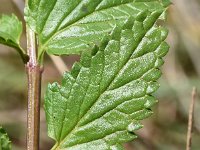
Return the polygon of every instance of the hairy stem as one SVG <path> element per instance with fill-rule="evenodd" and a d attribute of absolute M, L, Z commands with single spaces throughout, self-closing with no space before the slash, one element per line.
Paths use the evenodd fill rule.
<path fill-rule="evenodd" d="M 39 143 L 40 117 L 40 107 L 41 87 L 41 78 L 42 70 L 40 66 L 37 62 L 37 47 L 35 34 L 28 26 L 27 29 L 27 50 L 29 57 L 29 61 L 27 64 L 28 87 L 28 99 L 27 126 L 27 150 L 39 150 Z"/>

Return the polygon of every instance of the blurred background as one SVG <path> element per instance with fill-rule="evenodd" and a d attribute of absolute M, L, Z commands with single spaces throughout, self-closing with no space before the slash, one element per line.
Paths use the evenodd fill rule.
<path fill-rule="evenodd" d="M 200 0 L 172 0 L 173 3 L 170 7 L 167 22 L 167 26 L 170 32 L 167 40 L 171 47 L 169 52 L 165 59 L 165 63 L 162 69 L 163 75 L 160 81 L 161 86 L 155 95 L 159 98 L 159 104 L 154 107 L 154 115 L 150 118 L 143 121 L 144 125 L 144 128 L 137 132 L 139 138 L 133 142 L 126 144 L 125 146 L 127 150 L 184 150 L 186 146 L 187 122 L 189 105 L 191 100 L 191 94 L 193 86 L 197 86 L 197 95 L 200 90 Z M 0 46 L 0 123 L 7 131 L 11 139 L 13 146 L 13 150 L 25 150 L 26 128 L 26 110 L 27 99 L 26 89 L 27 91 L 25 69 L 17 53 L 11 48 L 1 45 Z M 69 70 L 74 62 L 79 60 L 79 56 L 66 56 L 62 57 L 50 56 L 45 56 L 45 67 L 42 84 L 42 92 L 44 94 L 47 82 L 60 81 L 62 72 L 66 70 Z M 0 0 L 0 14 L 16 14 L 24 23 L 23 16 L 24 0 Z M 195 104 L 194 126 L 192 146 L 192 150 L 200 150 L 200 99 L 198 95 Z M 43 108 L 41 108 L 41 150 L 49 150 L 52 146 L 53 142 L 47 135 L 45 119 Z M 25 34 L 22 35 L 21 42 L 23 47 L 26 48 Z"/>

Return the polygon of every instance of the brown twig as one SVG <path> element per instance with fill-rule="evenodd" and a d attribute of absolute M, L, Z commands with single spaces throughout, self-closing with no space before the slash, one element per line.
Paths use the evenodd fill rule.
<path fill-rule="evenodd" d="M 198 94 L 196 94 L 197 92 L 196 87 L 194 87 L 192 93 L 192 97 L 190 106 L 189 111 L 188 126 L 187 139 L 186 150 L 191 150 L 192 142 L 192 134 L 193 124 L 194 112 L 194 108 L 196 96 Z"/>
<path fill-rule="evenodd" d="M 12 0 L 12 2 L 13 2 L 20 12 L 23 17 L 24 11 L 24 5 L 25 5 L 23 0 Z"/>

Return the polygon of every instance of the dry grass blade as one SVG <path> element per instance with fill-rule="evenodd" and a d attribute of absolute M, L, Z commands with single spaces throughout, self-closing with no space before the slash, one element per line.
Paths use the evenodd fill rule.
<path fill-rule="evenodd" d="M 50 57 L 53 62 L 55 66 L 58 70 L 61 75 L 66 71 L 67 71 L 71 70 L 69 68 L 64 62 L 61 57 L 52 55 L 50 55 Z"/>

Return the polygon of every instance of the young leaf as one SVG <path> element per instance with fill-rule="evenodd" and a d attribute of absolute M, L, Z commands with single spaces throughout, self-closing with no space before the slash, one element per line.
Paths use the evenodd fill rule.
<path fill-rule="evenodd" d="M 30 0 L 25 10 L 25 19 L 30 26 L 38 34 L 39 38 L 39 58 L 46 50 L 48 54 L 62 55 L 63 54 L 78 54 L 82 51 L 87 50 L 94 44 L 99 45 L 99 42 L 104 35 L 111 32 L 116 24 L 121 26 L 130 16 L 135 17 L 144 10 L 148 9 L 150 11 L 159 10 L 163 11 L 170 0 L 151 0 L 86 0 Z"/>
<path fill-rule="evenodd" d="M 9 16 L 5 15 L 2 15 L 1 19 L 0 17 L 0 44 L 3 44 L 12 47 L 16 49 L 20 55 L 24 63 L 26 63 L 28 61 L 28 57 L 25 53 L 24 51 L 20 46 L 20 39 L 22 32 L 22 24 L 15 15 Z"/>
<path fill-rule="evenodd" d="M 162 13 L 160 10 L 154 12 L 146 11 L 141 13 L 134 19 L 130 18 L 122 28 L 116 27 L 110 36 L 104 38 L 99 46 L 95 46 L 91 52 L 83 52 L 80 63 L 75 63 L 71 72 L 65 73 L 61 85 L 54 83 L 49 85 L 45 98 L 45 108 L 48 127 L 48 135 L 57 142 L 53 149 L 60 150 L 60 149 L 75 150 L 123 150 L 122 143 L 130 141 L 137 137 L 133 132 L 142 127 L 139 121 L 153 114 L 150 108 L 158 101 L 152 95 L 159 87 L 157 80 L 161 75 L 159 68 L 163 63 L 162 57 L 168 52 L 168 46 L 165 40 L 168 32 L 165 28 L 154 25 Z"/>
<path fill-rule="evenodd" d="M 0 128 L 0 150 L 11 150 L 11 141 L 10 143 L 9 138 L 7 134 L 1 126 Z"/>

